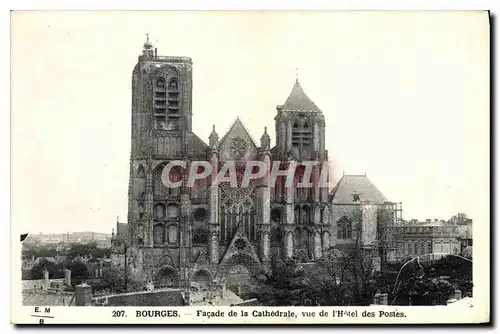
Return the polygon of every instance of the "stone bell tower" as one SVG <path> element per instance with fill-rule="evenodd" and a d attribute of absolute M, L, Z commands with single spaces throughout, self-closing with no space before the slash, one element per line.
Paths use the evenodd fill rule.
<path fill-rule="evenodd" d="M 302 88 L 297 78 L 290 94 L 283 105 L 278 105 L 275 118 L 276 134 L 276 150 L 273 156 L 274 160 L 280 160 L 282 164 L 289 165 L 293 163 L 297 165 L 295 176 L 294 187 L 283 189 L 282 194 L 275 196 L 275 202 L 272 206 L 282 212 L 281 235 L 285 257 L 290 257 L 294 255 L 312 260 L 320 257 L 322 252 L 322 245 L 321 234 L 328 224 L 327 217 L 328 188 L 320 186 L 320 180 L 323 163 L 327 160 L 327 153 L 325 149 L 325 119 L 323 113 L 307 95 Z M 311 188 L 298 188 L 297 185 L 305 173 L 305 161 L 314 161 L 318 164 L 313 167 L 310 178 L 312 184 Z"/>
<path fill-rule="evenodd" d="M 146 258 L 147 249 L 162 248 L 172 245 L 180 249 L 184 246 L 183 231 L 187 224 L 183 219 L 185 210 L 183 198 L 188 196 L 184 185 L 176 189 L 162 188 L 161 179 L 162 167 L 170 160 L 186 160 L 187 154 L 188 137 L 192 126 L 192 61 L 189 57 L 157 56 L 157 50 L 149 40 L 148 36 L 132 74 L 132 126 L 128 207 L 128 244 L 133 247 L 144 249 L 144 258 Z"/>

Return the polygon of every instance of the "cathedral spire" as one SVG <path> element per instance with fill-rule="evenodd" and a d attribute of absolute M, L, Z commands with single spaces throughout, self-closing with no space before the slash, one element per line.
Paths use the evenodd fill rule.
<path fill-rule="evenodd" d="M 298 80 L 298 71 L 296 77 L 296 81 L 291 92 L 284 105 L 279 107 L 285 111 L 299 111 L 318 112 L 322 112 L 307 95 L 302 88 Z"/>

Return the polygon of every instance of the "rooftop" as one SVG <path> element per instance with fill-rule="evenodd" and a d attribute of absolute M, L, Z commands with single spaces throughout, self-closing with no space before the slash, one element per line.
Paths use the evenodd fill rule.
<path fill-rule="evenodd" d="M 388 202 L 387 198 L 383 195 L 377 187 L 370 181 L 366 175 L 343 175 L 330 194 L 332 203 L 339 204 L 348 204 L 366 202 L 371 202 L 375 204 L 382 204 Z"/>
<path fill-rule="evenodd" d="M 281 109 L 287 111 L 301 111 L 318 112 L 322 112 L 307 95 L 302 88 L 298 80 L 296 80 L 292 90 L 284 105 L 278 107 Z"/>

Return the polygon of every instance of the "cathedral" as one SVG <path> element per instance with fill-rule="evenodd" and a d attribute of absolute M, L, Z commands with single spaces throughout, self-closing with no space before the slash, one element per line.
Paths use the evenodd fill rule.
<path fill-rule="evenodd" d="M 215 282 L 233 283 L 269 269 L 272 259 L 294 258 L 302 262 L 314 262 L 321 258 L 325 250 L 337 247 L 342 249 L 356 247 L 371 251 L 376 266 L 390 257 L 391 250 L 388 227 L 395 223 L 397 210 L 365 175 L 344 175 L 331 190 L 315 182 L 310 188 L 285 187 L 280 177 L 274 185 L 252 184 L 248 187 L 230 187 L 227 183 L 213 184 L 209 178 L 197 180 L 195 187 L 187 187 L 186 169 L 175 168 L 170 171 L 170 180 L 181 182 L 182 187 L 167 188 L 162 181 L 162 173 L 165 165 L 171 161 L 207 161 L 216 168 L 228 161 L 235 161 L 239 183 L 247 161 L 280 162 L 284 167 L 292 161 L 298 162 L 313 160 L 320 163 L 328 161 L 328 152 L 325 147 L 325 118 L 323 112 L 305 93 L 297 79 L 290 94 L 283 104 L 278 105 L 274 116 L 276 137 L 273 145 L 265 127 L 259 142 L 254 141 L 241 120 L 237 119 L 223 136 L 219 136 L 214 126 L 207 143 L 192 132 L 193 113 L 192 106 L 192 60 L 187 57 L 159 56 L 148 38 L 132 74 L 132 123 L 127 225 L 118 223 L 117 232 L 113 237 L 114 250 L 125 254 L 125 265 L 143 280 L 154 283 L 155 287 L 184 286 L 193 282 L 208 284 Z M 315 167 L 312 174 L 316 176 L 319 170 Z"/>

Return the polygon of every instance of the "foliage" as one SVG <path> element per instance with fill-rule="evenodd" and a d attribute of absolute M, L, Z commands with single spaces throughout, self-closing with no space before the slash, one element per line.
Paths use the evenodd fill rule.
<path fill-rule="evenodd" d="M 34 255 L 35 258 L 42 257 L 56 257 L 59 253 L 56 248 L 38 247 L 31 247 L 23 245 L 22 254 L 22 259 L 30 260 Z"/>
<path fill-rule="evenodd" d="M 22 253 L 22 260 L 30 262 L 32 258 L 38 259 L 36 264 L 30 269 L 25 270 L 22 275 L 23 279 L 39 279 L 43 278 L 43 269 L 48 268 L 50 278 L 64 278 L 64 269 L 68 269 L 72 271 L 72 277 L 77 280 L 85 279 L 88 277 L 87 266 L 83 263 L 77 261 L 73 261 L 77 256 L 97 258 L 109 257 L 111 254 L 111 248 L 105 249 L 98 248 L 96 243 L 88 244 L 74 244 L 67 250 L 44 246 L 37 245 L 23 244 Z M 57 263 L 49 260 L 46 258 L 53 258 L 57 259 L 58 256 L 63 256 L 60 258 L 65 260 L 61 263 Z"/>
<path fill-rule="evenodd" d="M 320 266 L 313 270 L 307 268 L 293 260 L 286 261 L 274 261 L 272 265 L 272 271 L 259 281 L 256 290 L 248 295 L 249 298 L 257 298 L 261 304 L 268 306 L 287 306 L 348 305 L 363 304 L 360 300 L 356 300 L 359 296 L 352 293 L 354 285 L 352 282 L 339 282 L 334 272 L 329 272 Z"/>
<path fill-rule="evenodd" d="M 88 273 L 87 267 L 84 263 L 78 262 L 70 262 L 65 268 L 71 270 L 71 276 L 76 279 L 85 279 L 89 276 Z"/>
<path fill-rule="evenodd" d="M 64 276 L 63 268 L 61 266 L 54 262 L 46 260 L 47 259 L 42 259 L 36 264 L 35 264 L 31 270 L 30 275 L 30 279 L 43 279 L 44 277 L 43 272 L 45 268 L 49 273 L 49 278 L 63 278 Z"/>
<path fill-rule="evenodd" d="M 424 277 L 422 278 L 412 278 L 402 281 L 395 297 L 399 302 L 395 304 L 412 305 L 446 305 L 447 300 L 449 300 L 455 290 L 454 286 L 447 280 L 442 278 L 434 278 Z"/>
<path fill-rule="evenodd" d="M 419 266 L 414 265 L 414 261 L 402 271 L 397 283 L 395 293 L 390 295 L 390 299 L 396 304 L 403 305 L 445 305 L 447 301 L 452 297 L 456 289 L 460 290 L 463 296 L 472 296 L 472 262 L 455 256 L 450 255 L 435 261 L 423 261 L 419 262 Z"/>
<path fill-rule="evenodd" d="M 307 281 L 304 271 L 299 267 L 295 261 L 291 260 L 286 262 L 277 261 L 273 261 L 271 273 L 263 278 L 255 278 L 259 281 L 256 290 L 249 297 L 258 299 L 263 305 L 270 306 L 295 306 L 304 305 L 308 298 L 304 298 L 305 293 L 310 290 L 306 283 Z"/>
<path fill-rule="evenodd" d="M 93 258 L 100 258 L 109 257 L 111 253 L 110 248 L 102 249 L 103 248 L 98 248 L 96 243 L 91 243 L 87 244 L 75 244 L 71 245 L 69 250 L 67 252 L 67 256 L 74 258 L 78 256 L 90 256 Z"/>
<path fill-rule="evenodd" d="M 457 213 L 457 214 L 451 217 L 448 221 L 448 223 L 456 225 L 465 225 L 471 222 L 471 221 L 465 213 Z"/>
<path fill-rule="evenodd" d="M 103 276 L 101 280 L 101 284 L 103 288 L 112 292 L 116 292 L 118 293 L 130 291 L 137 291 L 141 290 L 144 284 L 141 280 L 136 279 L 129 269 L 127 269 L 127 273 L 125 276 L 124 267 L 118 266 L 103 267 Z"/>

